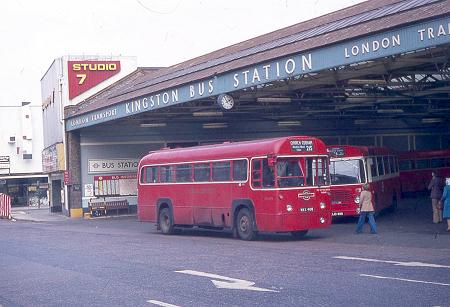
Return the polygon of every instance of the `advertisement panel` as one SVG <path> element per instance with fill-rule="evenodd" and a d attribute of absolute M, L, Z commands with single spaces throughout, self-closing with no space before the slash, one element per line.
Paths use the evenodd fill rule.
<path fill-rule="evenodd" d="M 69 99 L 72 99 L 83 93 L 104 81 L 120 72 L 121 66 L 119 61 L 94 61 L 91 60 L 87 61 L 68 61 L 68 72 L 69 94 Z"/>

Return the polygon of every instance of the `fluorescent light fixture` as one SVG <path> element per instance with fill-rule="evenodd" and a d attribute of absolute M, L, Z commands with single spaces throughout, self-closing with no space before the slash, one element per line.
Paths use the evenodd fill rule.
<path fill-rule="evenodd" d="M 354 119 L 354 124 L 357 125 L 362 125 L 372 123 L 372 120 L 366 119 L 356 119 L 355 121 Z"/>
<path fill-rule="evenodd" d="M 288 121 L 278 121 L 278 126 L 300 126 L 302 122 L 294 120 L 290 120 Z"/>
<path fill-rule="evenodd" d="M 402 109 L 378 109 L 377 112 L 378 113 L 382 114 L 393 113 L 404 113 L 404 110 Z"/>
<path fill-rule="evenodd" d="M 210 129 L 227 128 L 228 126 L 228 124 L 226 123 L 204 123 L 203 126 L 204 129 Z"/>
<path fill-rule="evenodd" d="M 257 102 L 262 103 L 288 103 L 292 102 L 292 98 L 288 97 L 259 97 L 261 98 L 257 98 Z"/>
<path fill-rule="evenodd" d="M 382 79 L 350 79 L 349 81 L 348 79 L 348 84 L 355 85 L 387 85 L 387 84 L 386 80 Z"/>
<path fill-rule="evenodd" d="M 193 112 L 193 116 L 196 117 L 204 117 L 219 116 L 223 116 L 223 112 L 217 111 L 201 111 L 199 112 Z"/>
<path fill-rule="evenodd" d="M 140 127 L 145 128 L 164 127 L 166 127 L 167 124 L 165 123 L 142 123 L 141 122 Z"/>
<path fill-rule="evenodd" d="M 422 123 L 438 123 L 443 122 L 443 119 L 441 118 L 422 118 Z"/>

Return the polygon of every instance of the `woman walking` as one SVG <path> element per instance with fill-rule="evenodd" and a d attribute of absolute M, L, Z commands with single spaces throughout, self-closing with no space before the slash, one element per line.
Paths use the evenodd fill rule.
<path fill-rule="evenodd" d="M 371 234 L 377 234 L 377 229 L 374 216 L 374 208 L 372 198 L 372 194 L 369 190 L 369 184 L 364 184 L 363 189 L 360 194 L 360 216 L 357 225 L 356 232 L 357 234 L 361 233 L 367 216 L 371 231 Z"/>

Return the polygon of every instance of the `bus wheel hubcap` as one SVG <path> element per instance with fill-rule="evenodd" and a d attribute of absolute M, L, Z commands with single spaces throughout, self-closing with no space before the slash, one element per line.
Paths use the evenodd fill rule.
<path fill-rule="evenodd" d="M 240 227 L 243 232 L 247 232 L 248 230 L 249 222 L 247 217 L 243 217 L 241 218 Z"/>

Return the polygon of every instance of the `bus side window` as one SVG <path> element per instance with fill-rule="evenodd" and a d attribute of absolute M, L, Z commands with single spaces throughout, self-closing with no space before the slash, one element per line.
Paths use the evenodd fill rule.
<path fill-rule="evenodd" d="M 383 156 L 384 169 L 385 173 L 385 174 L 389 174 L 390 173 L 390 169 L 389 158 L 388 156 Z"/>
<path fill-rule="evenodd" d="M 141 168 L 141 170 L 140 179 L 141 183 L 146 183 L 146 178 L 145 174 L 146 174 L 147 167 L 145 167 Z"/>
<path fill-rule="evenodd" d="M 377 162 L 378 174 L 380 176 L 384 175 L 385 174 L 384 171 L 383 163 L 383 159 L 380 155 L 379 157 L 376 157 Z"/>
<path fill-rule="evenodd" d="M 146 175 L 145 182 L 148 183 L 154 183 L 158 182 L 158 172 L 157 174 L 158 168 L 155 166 L 151 167 L 147 167 L 146 170 Z"/>
<path fill-rule="evenodd" d="M 228 160 L 228 162 L 213 162 L 212 165 L 212 181 L 230 181 L 231 179 L 231 164 Z"/>
<path fill-rule="evenodd" d="M 252 160 L 252 185 L 255 187 L 261 188 L 262 186 L 262 164 L 260 159 L 254 159 L 256 160 Z"/>
<path fill-rule="evenodd" d="M 396 172 L 395 167 L 394 156 L 389 156 L 389 157 L 390 173 L 394 173 Z"/>
<path fill-rule="evenodd" d="M 210 174 L 211 172 L 210 163 L 196 163 L 198 164 L 194 164 L 194 181 L 197 182 L 209 182 L 210 180 Z"/>
<path fill-rule="evenodd" d="M 367 162 L 370 166 L 370 178 L 373 179 L 377 177 L 378 175 L 377 166 L 377 162 L 375 157 L 371 157 L 367 159 Z"/>
<path fill-rule="evenodd" d="M 431 162 L 427 159 L 419 159 L 421 160 L 416 160 L 416 169 L 423 169 L 428 168 L 430 167 L 429 162 Z"/>
<path fill-rule="evenodd" d="M 267 158 L 263 160 L 263 186 L 266 187 L 274 187 L 275 183 L 274 171 L 273 167 L 269 167 L 268 163 L 268 159 Z"/>
<path fill-rule="evenodd" d="M 160 169 L 160 182 L 165 183 L 170 182 L 174 182 L 171 175 L 172 174 L 171 167 L 172 166 L 161 166 Z"/>
<path fill-rule="evenodd" d="M 247 178 L 247 160 L 235 160 L 231 163 L 233 163 L 233 180 L 236 181 L 245 181 Z"/>
<path fill-rule="evenodd" d="M 176 166 L 176 181 L 179 182 L 192 182 L 192 165 L 190 164 L 181 164 Z"/>

